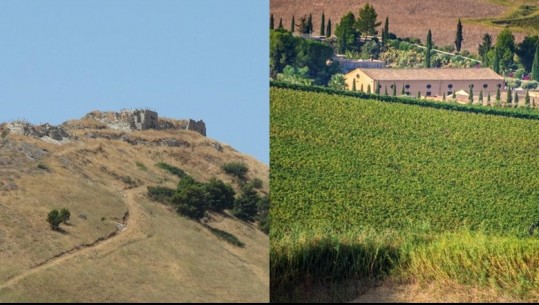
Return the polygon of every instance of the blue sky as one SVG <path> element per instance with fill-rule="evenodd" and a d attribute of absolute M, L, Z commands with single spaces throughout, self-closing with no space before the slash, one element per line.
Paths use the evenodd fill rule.
<path fill-rule="evenodd" d="M 0 5 L 0 122 L 24 119 L 36 124 L 48 122 L 54 124 L 81 117 L 92 109 L 117 111 L 124 108 L 153 108 L 166 117 L 203 119 L 207 126 L 207 136 L 229 145 L 269 165 L 269 49 L 268 32 L 269 0 L 87 0 L 11 1 L 1 0 Z"/>

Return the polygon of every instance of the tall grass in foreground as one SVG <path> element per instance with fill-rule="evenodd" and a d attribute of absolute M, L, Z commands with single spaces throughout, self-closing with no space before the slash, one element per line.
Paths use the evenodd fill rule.
<path fill-rule="evenodd" d="M 398 281 L 432 284 L 442 287 L 453 284 L 461 284 L 479 288 L 492 289 L 502 295 L 520 298 L 527 301 L 539 301 L 539 240 L 535 238 L 521 238 L 506 236 L 500 237 L 465 230 L 457 232 L 436 234 L 388 231 L 382 233 L 373 231 L 357 232 L 342 235 L 299 232 L 273 240 L 270 254 L 271 296 L 272 302 L 295 301 L 307 302 L 320 301 L 346 301 L 358 296 L 359 287 L 345 292 L 339 291 L 339 295 L 328 295 L 334 290 L 352 283 L 357 286 L 373 283 L 389 276 Z M 315 291 L 323 289 L 327 291 L 322 296 Z"/>

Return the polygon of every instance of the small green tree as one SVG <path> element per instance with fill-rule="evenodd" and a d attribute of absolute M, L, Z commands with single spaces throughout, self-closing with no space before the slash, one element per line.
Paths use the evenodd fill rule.
<path fill-rule="evenodd" d="M 469 91 L 468 104 L 472 104 L 473 102 L 474 97 L 473 94 L 473 85 L 469 85 Z"/>
<path fill-rule="evenodd" d="M 421 93 L 422 92 L 418 91 L 417 98 L 420 99 L 421 97 Z"/>
<path fill-rule="evenodd" d="M 538 44 L 535 52 L 534 59 L 532 65 L 531 78 L 536 81 L 539 81 L 539 42 Z"/>
<path fill-rule="evenodd" d="M 52 230 L 59 230 L 59 226 L 62 222 L 63 221 L 58 210 L 56 209 L 54 209 L 50 211 L 47 216 L 47 221 L 50 225 Z"/>
<path fill-rule="evenodd" d="M 479 95 L 478 100 L 478 104 L 481 105 L 483 104 L 483 94 L 481 89 Z"/>
<path fill-rule="evenodd" d="M 280 18 L 279 26 L 278 29 L 281 30 L 283 29 L 282 18 Z"/>
<path fill-rule="evenodd" d="M 325 36 L 325 16 L 323 12 L 322 14 L 321 21 L 320 32 L 320 36 Z"/>
<path fill-rule="evenodd" d="M 230 162 L 222 165 L 222 170 L 226 173 L 232 176 L 234 176 L 242 180 L 245 180 L 245 176 L 248 170 L 248 168 L 244 163 L 238 162 Z"/>
<path fill-rule="evenodd" d="M 326 31 L 326 37 L 329 37 L 327 38 L 331 37 L 331 32 L 332 28 L 331 23 L 331 19 L 328 19 L 328 21 Z"/>
<path fill-rule="evenodd" d="M 223 181 L 216 178 L 211 178 L 204 186 L 205 190 L 208 196 L 208 205 L 210 209 L 217 211 L 222 211 L 226 209 L 230 209 L 234 207 L 235 194 L 234 190 L 229 184 L 225 184 Z"/>
<path fill-rule="evenodd" d="M 515 108 L 519 106 L 518 103 L 519 105 L 519 98 L 517 90 L 514 90 L 513 108 Z"/>
<path fill-rule="evenodd" d="M 401 95 L 405 95 L 405 85 L 403 84 L 402 86 Z"/>
<path fill-rule="evenodd" d="M 64 224 L 67 224 L 67 222 L 70 218 L 70 211 L 66 208 L 62 208 L 58 214 Z"/>
<path fill-rule="evenodd" d="M 367 93 L 370 94 L 371 92 L 371 88 L 370 84 L 368 84 L 367 89 Z"/>
<path fill-rule="evenodd" d="M 509 88 L 508 86 L 507 91 L 506 106 L 509 107 L 512 103 L 512 94 L 510 86 Z"/>
<path fill-rule="evenodd" d="M 388 17 L 386 17 L 384 25 L 383 33 L 382 34 L 382 42 L 384 46 L 386 45 L 388 40 L 389 40 L 389 24 Z"/>
<path fill-rule="evenodd" d="M 487 106 L 491 106 L 491 97 L 490 92 L 488 92 L 487 101 Z"/>
<path fill-rule="evenodd" d="M 529 89 L 526 90 L 525 100 L 525 104 L 526 108 L 530 108 L 530 102 Z"/>
<path fill-rule="evenodd" d="M 235 201 L 233 210 L 231 211 L 233 215 L 243 220 L 248 221 L 252 221 L 254 220 L 258 210 L 258 206 L 257 205 L 261 198 L 251 184 L 246 184 L 242 189 L 242 194 Z"/>
<path fill-rule="evenodd" d="M 328 84 L 328 87 L 338 90 L 345 90 L 346 88 L 346 82 L 345 78 L 343 74 L 337 73 L 332 76 Z"/>
<path fill-rule="evenodd" d="M 385 89 L 384 94 L 386 97 L 388 95 L 387 86 L 384 86 L 384 91 Z"/>
<path fill-rule="evenodd" d="M 495 98 L 498 103 L 501 99 L 501 95 L 500 88 L 498 85 L 496 94 Z"/>
<path fill-rule="evenodd" d="M 196 181 L 190 177 L 187 177 L 180 180 L 178 187 L 174 196 L 172 199 L 172 203 L 176 206 L 178 214 L 194 219 L 201 219 L 204 215 L 205 212 L 208 207 L 208 193 L 207 193 L 204 185 Z"/>
<path fill-rule="evenodd" d="M 443 92 L 442 101 L 446 101 L 446 96 L 445 92 Z"/>
<path fill-rule="evenodd" d="M 353 82 L 352 91 L 356 91 L 356 81 L 354 77 Z"/>
<path fill-rule="evenodd" d="M 290 30 L 293 34 L 295 30 L 295 19 L 294 14 L 291 21 L 291 26 Z"/>
<path fill-rule="evenodd" d="M 257 213 L 256 219 L 259 223 L 259 227 L 261 231 L 267 234 L 269 234 L 269 225 L 270 220 L 269 211 L 270 202 L 268 196 L 263 196 L 257 203 Z"/>
<path fill-rule="evenodd" d="M 452 95 L 452 99 L 456 99 L 456 92 L 457 91 L 453 90 Z"/>
<path fill-rule="evenodd" d="M 270 30 L 274 30 L 274 18 L 273 14 L 271 14 L 270 19 Z"/>
<path fill-rule="evenodd" d="M 368 3 L 360 9 L 359 14 L 357 20 L 357 27 L 360 32 L 366 35 L 377 35 L 376 27 L 380 26 L 382 22 L 377 22 L 377 14 L 373 6 Z"/>
<path fill-rule="evenodd" d="M 307 22 L 308 28 L 308 34 L 312 34 L 313 30 L 312 14 L 309 14 L 309 17 Z"/>
<path fill-rule="evenodd" d="M 362 83 L 361 85 L 360 90 L 362 92 L 364 92 L 364 88 Z"/>
<path fill-rule="evenodd" d="M 426 68 L 430 68 L 431 66 L 431 57 L 432 43 L 432 39 L 431 30 L 429 29 L 427 37 L 427 42 L 425 51 L 424 62 L 424 67 Z"/>
<path fill-rule="evenodd" d="M 462 28 L 462 24 L 460 18 L 459 18 L 457 26 L 457 30 L 456 34 L 455 43 L 456 51 L 459 52 L 460 52 L 462 44 L 463 38 Z"/>

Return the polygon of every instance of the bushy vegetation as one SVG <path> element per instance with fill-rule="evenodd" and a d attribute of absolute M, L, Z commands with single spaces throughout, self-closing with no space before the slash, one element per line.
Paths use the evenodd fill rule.
<path fill-rule="evenodd" d="M 204 225 L 210 232 L 220 239 L 224 240 L 229 243 L 235 246 L 242 248 L 246 245 L 242 242 L 234 235 L 225 231 L 205 225 Z"/>
<path fill-rule="evenodd" d="M 204 186 L 206 193 L 207 191 L 209 208 L 215 211 L 222 211 L 233 208 L 234 204 L 235 192 L 231 186 L 216 178 L 211 178 Z"/>
<path fill-rule="evenodd" d="M 160 162 L 156 164 L 156 166 L 163 169 L 176 176 L 180 178 L 184 178 L 189 176 L 183 170 L 179 168 L 168 164 L 163 162 Z"/>
<path fill-rule="evenodd" d="M 158 186 L 149 186 L 147 187 L 148 191 L 148 197 L 153 200 L 158 201 L 165 203 L 171 203 L 172 198 L 175 192 L 175 190 L 171 188 Z"/>
<path fill-rule="evenodd" d="M 450 282 L 489 288 L 529 300 L 538 300 L 539 281 L 533 275 L 538 263 L 531 253 L 539 252 L 539 240 L 528 237 L 528 226 L 539 219 L 537 204 L 539 177 L 539 161 L 532 152 L 536 150 L 536 135 L 539 131 L 539 121 L 491 115 L 487 112 L 424 108 L 401 104 L 327 94 L 278 89 L 274 87 L 270 92 L 270 115 L 272 218 L 271 243 L 272 300 L 294 299 L 293 290 L 302 285 L 311 285 L 313 280 L 330 284 L 388 275 L 443 285 Z M 537 119 L 536 112 L 530 112 L 531 118 Z M 468 109 L 480 109 L 475 106 L 462 106 Z M 361 270 L 371 265 L 369 272 Z"/>
<path fill-rule="evenodd" d="M 241 180 L 245 180 L 245 175 L 246 175 L 248 171 L 248 167 L 243 163 L 239 162 L 230 162 L 222 165 L 222 170 L 229 175 L 236 177 Z"/>
<path fill-rule="evenodd" d="M 60 224 L 62 223 L 66 224 L 70 217 L 70 212 L 67 208 L 63 208 L 59 211 L 56 209 L 51 210 L 48 214 L 47 217 L 47 221 L 50 225 L 52 229 L 57 231 L 60 230 Z"/>

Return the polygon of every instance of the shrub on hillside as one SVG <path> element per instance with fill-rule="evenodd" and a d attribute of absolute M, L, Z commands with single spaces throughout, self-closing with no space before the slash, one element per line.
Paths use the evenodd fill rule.
<path fill-rule="evenodd" d="M 50 225 L 52 230 L 59 230 L 59 226 L 62 222 L 63 220 L 60 216 L 60 214 L 58 210 L 56 209 L 54 209 L 50 211 L 47 216 L 47 221 Z"/>
<path fill-rule="evenodd" d="M 245 176 L 248 170 L 248 168 L 244 163 L 238 162 L 231 162 L 229 163 L 223 164 L 221 168 L 222 168 L 224 172 L 232 176 L 234 176 L 242 180 L 245 180 Z"/>
<path fill-rule="evenodd" d="M 177 212 L 187 217 L 194 219 L 200 219 L 203 217 L 208 205 L 208 194 L 203 184 L 197 182 L 190 177 L 186 177 L 179 182 L 177 190 L 172 199 L 172 203 L 177 207 Z"/>
<path fill-rule="evenodd" d="M 155 165 L 167 171 L 172 174 L 181 178 L 184 178 L 188 176 L 183 170 L 179 168 L 168 164 L 163 162 L 160 162 Z"/>
<path fill-rule="evenodd" d="M 260 230 L 267 234 L 269 234 L 269 205 L 270 201 L 268 196 L 264 196 L 258 201 L 257 206 L 257 210 L 258 216 L 257 214 L 256 219 L 259 223 L 259 226 Z"/>
<path fill-rule="evenodd" d="M 66 224 L 67 224 L 67 222 L 70 218 L 70 211 L 66 208 L 62 208 L 59 213 L 58 215 L 63 223 Z"/>
<path fill-rule="evenodd" d="M 252 184 L 255 189 L 262 189 L 263 185 L 263 181 L 259 178 L 254 178 L 250 183 Z"/>
<path fill-rule="evenodd" d="M 150 186 L 147 187 L 148 191 L 148 196 L 150 199 L 164 203 L 171 203 L 172 199 L 173 195 L 174 197 L 175 190 L 171 188 L 166 187 L 154 186 L 156 187 Z"/>
<path fill-rule="evenodd" d="M 258 211 L 258 203 L 261 199 L 252 185 L 253 184 L 246 184 L 242 189 L 242 193 L 239 198 L 236 199 L 234 203 L 234 207 L 232 211 L 232 214 L 241 219 L 247 221 L 253 221 Z"/>
<path fill-rule="evenodd" d="M 206 192 L 208 196 L 208 204 L 210 208 L 216 211 L 222 211 L 226 209 L 231 209 L 234 205 L 235 192 L 231 186 L 216 178 L 211 178 L 204 186 Z"/>

